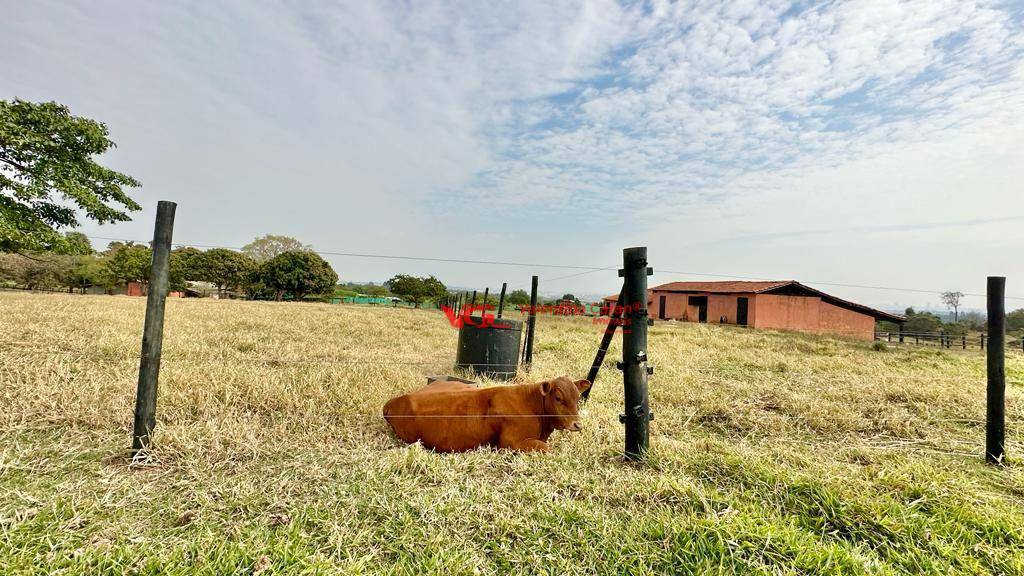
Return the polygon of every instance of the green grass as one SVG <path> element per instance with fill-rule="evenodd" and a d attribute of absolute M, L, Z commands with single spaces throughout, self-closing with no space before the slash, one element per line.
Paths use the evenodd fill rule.
<path fill-rule="evenodd" d="M 871 343 L 813 336 L 662 323 L 651 329 L 652 452 L 646 467 L 622 462 L 621 377 L 613 368 L 620 349 L 613 347 L 584 416 L 584 432 L 552 436 L 552 453 L 525 455 L 485 450 L 444 456 L 396 441 L 378 414 L 390 396 L 421 386 L 426 374 L 450 372 L 456 334 L 438 311 L 283 303 L 169 300 L 154 461 L 143 466 L 126 461 L 144 300 L 131 298 L 2 293 L 0 302 L 0 574 L 269 574 L 732 573 L 779 574 L 1024 573 L 1024 475 L 1014 461 L 1002 469 L 983 463 L 984 358 L 978 350 L 872 349 Z M 603 328 L 583 319 L 541 318 L 532 379 L 585 373 Z M 1024 354 L 1008 356 L 1010 455 L 1019 455 Z"/>

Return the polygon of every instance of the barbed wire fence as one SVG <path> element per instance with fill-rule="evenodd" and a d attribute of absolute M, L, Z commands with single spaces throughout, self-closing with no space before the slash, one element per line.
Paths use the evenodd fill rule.
<path fill-rule="evenodd" d="M 537 269 L 575 270 L 571 273 L 544 277 L 540 281 L 548 283 L 614 270 L 617 266 L 599 266 L 459 258 L 448 258 L 333 251 L 315 251 L 322 256 L 503 266 Z M 310 365 L 317 364 L 437 367 L 443 369 L 454 365 L 456 360 L 446 357 L 420 361 L 382 361 L 378 358 L 359 358 L 337 357 L 325 358 L 305 357 L 300 359 L 290 358 L 262 358 L 245 360 L 268 366 Z M 960 335 L 959 342 L 952 334 L 929 332 L 874 332 L 874 338 L 889 343 L 895 337 L 898 344 L 907 344 L 912 336 L 916 343 L 932 344 L 951 349 L 957 344 L 967 350 L 969 343 L 966 335 Z M 49 346 L 46 353 L 101 362 L 135 362 L 139 356 L 117 356 L 106 354 L 95 354 Z M 913 288 L 814 281 L 807 283 L 828 286 L 939 295 L 944 291 Z M 137 425 L 133 437 L 139 441 L 132 443 L 136 452 L 143 449 L 155 424 L 155 406 L 151 415 L 143 414 L 141 427 Z M 758 277 L 715 274 L 674 270 L 659 270 L 659 274 L 693 277 L 708 277 L 744 280 L 763 280 Z M 910 447 L 938 450 L 936 446 L 929 446 L 927 440 L 911 440 L 879 436 L 881 440 L 891 443 L 891 447 Z M 152 357 L 152 350 L 147 350 L 147 338 L 144 336 L 140 374 L 140 400 L 144 386 L 147 353 Z M 38 343 L 0 340 L 1 347 L 32 347 L 38 349 Z M 1024 336 L 1015 340 L 1006 341 L 1001 348 L 1024 351 Z M 232 247 L 207 244 L 174 243 L 175 246 L 190 246 L 198 248 L 223 248 L 240 250 Z M 722 375 L 713 370 L 692 369 L 689 371 L 714 379 Z M 94 240 L 147 243 L 143 241 L 107 237 L 89 236 Z M 990 446 L 986 446 L 985 452 L 963 453 L 951 451 L 945 453 L 973 457 L 983 453 L 988 455 Z M 983 426 L 989 421 L 958 419 L 963 423 L 973 426 Z M 978 442 L 946 439 L 951 443 L 975 447 Z M 975 345 L 985 350 L 986 334 L 980 334 Z M 378 414 L 351 413 L 346 416 L 356 417 L 379 418 Z M 240 359 L 210 356 L 203 361 L 221 360 L 235 362 Z M 672 329 L 682 325 L 675 322 L 659 322 L 658 325 Z M 1024 301 L 1024 297 L 1004 295 L 1003 300 Z M 977 383 L 978 378 L 964 378 L 963 383 Z M 985 297 L 985 294 L 965 293 L 969 297 Z M 165 250 L 171 250 L 169 230 Z M 830 330 L 827 332 L 842 335 L 843 330 Z M 150 334 L 148 312 L 146 336 Z M 170 354 L 166 360 L 174 361 L 178 358 Z M 900 381 L 913 382 L 911 378 L 901 377 Z M 151 290 L 152 294 L 159 296 L 161 290 Z M 196 356 L 186 356 L 190 360 L 197 360 Z M 1003 458 L 1001 448 L 997 459 Z M 156 362 L 159 371 L 159 351 Z M 926 378 L 916 381 L 921 382 L 931 380 Z M 155 270 L 157 257 L 153 256 Z"/>

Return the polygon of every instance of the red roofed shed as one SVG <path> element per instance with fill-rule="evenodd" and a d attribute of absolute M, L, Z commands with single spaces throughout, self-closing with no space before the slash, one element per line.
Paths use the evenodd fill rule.
<path fill-rule="evenodd" d="M 776 281 L 673 282 L 648 289 L 648 308 L 651 316 L 662 320 L 671 319 L 682 321 L 736 324 L 762 328 L 795 330 L 819 333 L 834 333 L 868 340 L 873 339 L 876 319 L 902 324 L 906 319 L 902 316 L 885 312 L 838 298 L 794 281 Z M 605 302 L 614 302 L 618 296 L 605 297 Z"/>

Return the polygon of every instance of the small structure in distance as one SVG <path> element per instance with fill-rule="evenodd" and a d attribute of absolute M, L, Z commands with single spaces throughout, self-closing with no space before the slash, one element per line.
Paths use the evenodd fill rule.
<path fill-rule="evenodd" d="M 651 316 L 663 320 L 733 324 L 762 328 L 792 330 L 819 333 L 833 333 L 866 340 L 873 340 L 876 320 L 887 321 L 902 325 L 907 319 L 903 316 L 882 311 L 833 296 L 792 280 L 779 281 L 737 281 L 673 282 L 653 287 L 648 290 L 648 306 Z M 617 300 L 617 294 L 602 299 L 610 304 Z"/>

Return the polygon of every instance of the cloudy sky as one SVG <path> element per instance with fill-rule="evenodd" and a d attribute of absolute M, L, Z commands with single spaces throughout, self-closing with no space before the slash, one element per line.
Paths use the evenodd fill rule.
<path fill-rule="evenodd" d="M 530 273 L 540 274 L 544 292 L 612 293 L 623 246 L 647 245 L 658 282 L 703 278 L 680 272 L 983 293 L 986 274 L 1007 275 L 1009 294 L 1024 296 L 1024 2 L 1016 1 L 654 2 L 383 3 L 81 3 L 7 0 L 0 24 L 0 99 L 56 100 L 107 124 L 118 147 L 105 161 L 143 181 L 135 195 L 145 207 L 130 224 L 83 228 L 94 236 L 149 238 L 157 199 L 178 201 L 175 242 L 238 246 L 265 232 L 295 236 L 321 250 L 612 267 L 602 272 L 328 257 L 344 280 L 382 280 L 397 272 L 433 273 L 450 285 L 528 285 Z M 839 295 L 882 307 L 939 304 L 935 295 L 818 285 Z"/>

